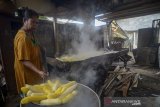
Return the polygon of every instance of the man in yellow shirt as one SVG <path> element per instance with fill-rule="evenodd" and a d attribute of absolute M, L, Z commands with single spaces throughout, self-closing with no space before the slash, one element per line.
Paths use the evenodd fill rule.
<path fill-rule="evenodd" d="M 38 14 L 34 11 L 30 9 L 24 9 L 24 11 L 22 11 L 23 17 L 23 21 L 24 21 L 23 25 L 17 33 L 14 40 L 14 47 L 15 61 L 14 65 L 17 88 L 18 93 L 20 93 L 21 86 L 22 87 L 26 85 L 24 84 L 36 84 L 42 82 L 43 80 L 48 74 L 43 68 L 42 62 L 41 59 L 41 54 L 39 45 L 36 42 L 33 34 L 33 30 L 36 28 L 36 24 L 38 20 Z"/>

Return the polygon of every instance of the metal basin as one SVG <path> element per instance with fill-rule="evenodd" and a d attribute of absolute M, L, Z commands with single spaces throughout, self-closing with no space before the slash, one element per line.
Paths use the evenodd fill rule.
<path fill-rule="evenodd" d="M 60 61 L 64 62 L 66 66 L 63 68 L 56 67 L 54 64 L 52 64 L 52 58 L 47 58 L 48 61 L 47 61 L 50 65 L 53 65 L 53 70 L 51 67 L 50 72 L 51 70 L 50 75 L 52 77 L 57 77 L 64 78 L 71 81 L 73 80 L 83 84 L 90 87 L 91 88 L 95 91 L 97 92 L 98 91 L 98 87 L 102 84 L 103 78 L 102 80 L 102 76 L 104 76 L 108 70 L 109 67 L 112 63 L 115 58 L 118 54 L 118 52 L 110 52 L 101 54 L 93 55 L 91 56 L 93 57 L 81 57 L 84 55 L 80 56 L 72 57 L 66 56 L 66 59 L 64 58 L 60 59 Z M 64 59 L 66 60 L 62 60 L 63 59 Z M 68 61 L 67 59 L 68 57 Z"/>
<path fill-rule="evenodd" d="M 42 106 L 37 104 L 31 103 L 25 105 L 21 105 L 21 107 L 101 107 L 101 105 L 100 100 L 98 96 L 93 90 L 86 86 L 82 84 L 78 84 L 78 95 L 76 97 L 75 96 L 73 100 L 66 104 L 54 106 Z"/>
<path fill-rule="evenodd" d="M 81 54 L 77 55 L 68 56 L 66 55 L 67 56 L 62 56 L 58 58 L 58 57 L 55 59 L 59 60 L 63 62 L 76 62 L 83 61 L 88 59 L 95 58 L 101 56 L 108 56 L 118 53 L 118 51 L 104 52 L 100 52 L 102 51 L 96 53 L 92 53 L 88 54 L 90 53 L 86 54 L 83 54 L 79 55 Z"/>

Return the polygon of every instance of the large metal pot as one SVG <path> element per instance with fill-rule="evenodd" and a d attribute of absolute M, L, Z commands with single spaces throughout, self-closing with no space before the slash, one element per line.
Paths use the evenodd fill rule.
<path fill-rule="evenodd" d="M 78 93 L 77 95 L 73 100 L 66 104 L 54 106 L 42 106 L 37 104 L 31 103 L 25 105 L 21 105 L 21 107 L 101 107 L 100 99 L 99 98 L 97 94 L 90 88 L 89 87 L 82 84 L 78 84 Z"/>

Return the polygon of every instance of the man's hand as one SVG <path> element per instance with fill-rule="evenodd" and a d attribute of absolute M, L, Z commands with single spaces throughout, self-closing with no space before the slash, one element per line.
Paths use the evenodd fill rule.
<path fill-rule="evenodd" d="M 33 64 L 29 61 L 21 61 L 24 65 L 25 66 L 30 69 L 34 72 L 38 73 L 40 76 L 40 77 L 44 79 L 45 78 L 49 75 L 46 71 L 45 73 L 45 69 L 44 72 L 42 69 L 42 71 L 38 69 L 33 65 L 35 64 Z"/>
<path fill-rule="evenodd" d="M 49 74 L 48 72 L 40 71 L 37 73 L 39 74 L 41 78 L 45 79 Z"/>

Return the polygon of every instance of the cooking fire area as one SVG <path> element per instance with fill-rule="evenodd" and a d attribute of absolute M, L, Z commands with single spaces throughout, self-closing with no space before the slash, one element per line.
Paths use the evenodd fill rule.
<path fill-rule="evenodd" d="M 126 68 L 126 62 L 130 60 L 132 58 L 126 54 L 128 53 L 128 49 L 124 49 L 120 51 L 114 51 L 106 52 L 100 55 L 96 55 L 93 57 L 83 58 L 75 60 L 72 59 L 68 57 L 69 60 L 66 59 L 68 58 L 56 58 L 59 60 L 64 61 L 62 62 L 66 65 L 65 66 L 60 68 L 60 67 L 54 65 L 54 59 L 49 57 L 47 57 L 48 66 L 50 73 L 50 77 L 57 77 L 69 80 L 74 80 L 78 82 L 88 86 L 93 89 L 96 93 L 102 93 L 99 91 L 102 91 L 103 87 L 103 85 L 106 85 L 106 81 L 110 81 L 107 79 L 111 79 L 112 77 L 113 81 L 115 78 L 114 76 L 107 76 L 113 72 L 108 72 L 115 69 L 115 66 L 112 66 L 112 62 L 119 60 L 123 61 L 123 67 L 124 69 L 128 69 L 130 68 Z M 131 75 L 121 82 L 119 84 L 123 82 L 127 79 L 133 76 L 133 74 L 136 75 L 134 74 L 136 73 L 131 73 L 132 75 Z M 129 57 L 127 59 L 126 55 L 127 56 Z M 126 73 L 129 74 L 131 74 L 130 73 Z M 114 75 L 114 72 L 113 73 Z"/>
<path fill-rule="evenodd" d="M 56 77 L 61 78 L 68 80 L 74 80 L 89 87 L 95 91 L 100 98 L 101 102 L 103 106 L 104 102 L 103 102 L 105 97 L 154 97 L 159 96 L 160 92 L 159 89 L 152 85 L 147 85 L 147 82 L 148 83 L 152 84 L 153 82 L 158 80 L 158 76 L 156 79 L 154 74 L 151 78 L 146 75 L 148 73 L 142 73 L 142 71 L 147 71 L 145 70 L 138 69 L 137 70 L 136 65 L 129 64 L 132 60 L 131 56 L 128 55 L 128 49 L 124 49 L 120 51 L 107 52 L 104 54 L 92 57 L 90 57 L 86 59 L 76 60 L 73 58 L 68 58 L 69 60 L 66 58 L 57 58 L 57 59 L 62 61 L 65 63 L 65 67 L 63 68 L 58 67 L 54 65 L 52 61 L 53 59 L 48 57 L 47 60 L 50 73 L 51 78 L 52 77 Z M 118 65 L 113 63 L 117 62 L 118 60 Z M 159 86 L 158 84 L 157 82 L 157 86 Z M 128 63 L 129 65 L 126 64 Z"/>

